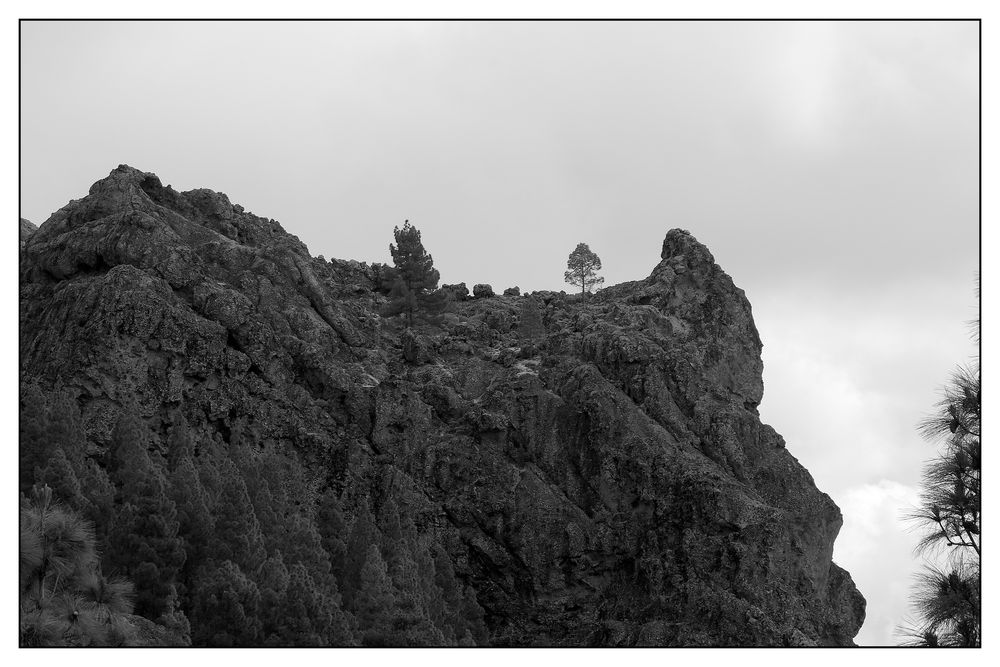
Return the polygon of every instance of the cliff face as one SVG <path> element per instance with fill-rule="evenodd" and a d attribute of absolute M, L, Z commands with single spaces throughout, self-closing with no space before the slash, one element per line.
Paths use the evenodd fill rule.
<path fill-rule="evenodd" d="M 21 248 L 23 248 L 27 240 L 37 229 L 37 227 L 27 219 L 21 218 L 19 220 L 19 244 Z"/>
<path fill-rule="evenodd" d="M 391 496 L 409 507 L 419 526 L 449 552 L 459 577 L 475 588 L 493 644 L 559 645 L 849 645 L 864 619 L 864 599 L 831 557 L 842 515 L 756 412 L 762 393 L 761 346 L 745 296 L 690 233 L 672 229 L 664 241 L 660 260 L 646 280 L 609 287 L 586 302 L 550 292 L 539 296 L 546 334 L 535 357 L 518 351 L 517 321 L 523 296 L 455 301 L 441 326 L 408 331 L 379 315 L 378 266 L 311 257 L 304 245 L 274 222 L 248 213 L 219 193 L 203 190 L 177 193 L 152 175 L 122 165 L 31 233 L 21 253 L 21 378 L 77 392 L 92 456 L 107 448 L 118 409 L 134 398 L 152 431 L 162 433 L 178 407 L 200 440 L 228 441 L 236 424 L 256 441 L 294 449 L 347 498 L 367 497 L 374 507 Z"/>

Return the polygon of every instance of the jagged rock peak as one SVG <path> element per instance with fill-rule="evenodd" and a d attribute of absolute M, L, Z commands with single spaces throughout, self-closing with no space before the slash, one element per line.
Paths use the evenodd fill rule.
<path fill-rule="evenodd" d="M 53 214 L 25 244 L 24 251 L 35 261 L 26 265 L 29 269 L 59 280 L 81 273 L 100 271 L 122 264 L 128 264 L 165 278 L 174 286 L 185 284 L 192 253 L 216 253 L 227 257 L 230 263 L 240 257 L 249 258 L 259 250 L 286 251 L 305 261 L 309 258 L 308 248 L 293 235 L 287 233 L 275 220 L 257 216 L 232 203 L 225 194 L 205 189 L 178 192 L 168 185 L 164 186 L 156 175 L 123 164 L 92 185 L 86 197 L 71 201 Z"/>
<path fill-rule="evenodd" d="M 661 259 L 668 259 L 680 256 L 684 257 L 689 264 L 700 263 L 711 265 L 715 264 L 714 257 L 706 246 L 700 243 L 689 231 L 678 228 L 669 230 L 663 242 L 661 253 Z"/>
<path fill-rule="evenodd" d="M 111 171 L 108 176 L 94 183 L 89 190 L 89 194 L 93 195 L 105 190 L 112 186 L 121 187 L 126 187 L 130 185 L 138 186 L 144 181 L 150 179 L 160 186 L 160 181 L 156 175 L 150 172 L 144 172 L 129 165 L 125 164 L 121 164 Z"/>
<path fill-rule="evenodd" d="M 202 188 L 180 193 L 169 186 L 164 187 L 158 176 L 151 172 L 145 172 L 122 163 L 105 178 L 93 184 L 89 191 L 89 195 L 98 197 L 110 203 L 117 203 L 137 196 L 140 201 L 132 201 L 133 205 L 141 203 L 144 198 L 153 203 L 176 209 L 185 209 L 184 204 L 192 205 L 202 212 L 222 220 L 231 220 L 243 211 L 242 206 L 234 206 L 226 194 Z"/>

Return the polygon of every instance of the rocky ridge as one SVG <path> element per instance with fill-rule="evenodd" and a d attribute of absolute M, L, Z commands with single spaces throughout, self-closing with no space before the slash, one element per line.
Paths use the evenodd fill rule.
<path fill-rule="evenodd" d="M 832 562 L 833 544 L 842 522 L 840 511 L 756 413 L 763 393 L 761 346 L 746 297 L 690 233 L 671 229 L 649 278 L 607 288 L 585 303 L 562 294 L 536 293 L 546 333 L 533 357 L 522 352 L 517 332 L 521 295 L 453 299 L 441 325 L 404 330 L 396 320 L 380 317 L 379 265 L 311 257 L 306 247 L 273 220 L 253 215 L 212 190 L 174 191 L 153 175 L 122 165 L 26 237 L 21 223 L 21 379 L 73 390 L 78 396 L 92 456 L 105 450 L 120 406 L 134 399 L 153 432 L 164 434 L 178 408 L 199 439 L 227 442 L 236 424 L 255 441 L 295 450 L 352 504 L 364 498 L 375 508 L 390 497 L 405 505 L 455 562 L 456 573 L 477 592 L 493 645 L 849 645 L 864 619 L 864 602 L 847 573 Z"/>

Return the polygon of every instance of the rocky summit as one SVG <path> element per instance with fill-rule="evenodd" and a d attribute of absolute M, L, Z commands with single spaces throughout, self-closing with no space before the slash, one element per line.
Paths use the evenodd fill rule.
<path fill-rule="evenodd" d="M 122 165 L 32 231 L 21 222 L 20 303 L 21 382 L 73 395 L 85 436 L 85 457 L 105 463 L 120 412 L 132 405 L 151 434 L 152 450 L 168 442 L 171 424 L 182 414 L 198 447 L 228 446 L 237 438 L 296 456 L 324 490 L 335 491 L 349 526 L 362 504 L 375 514 L 390 502 L 412 517 L 415 531 L 446 555 L 455 577 L 482 609 L 485 634 L 476 643 L 503 646 L 849 646 L 864 620 L 865 602 L 848 573 L 832 562 L 833 544 L 843 521 L 840 512 L 756 411 L 763 395 L 761 345 L 747 298 L 689 231 L 669 230 L 648 279 L 607 287 L 589 298 L 552 292 L 452 295 L 440 321 L 407 328 L 401 318 L 384 316 L 383 265 L 317 258 L 273 219 L 256 216 L 213 190 L 175 191 L 150 173 Z M 528 342 L 520 325 L 527 299 L 540 311 L 541 330 Z"/>

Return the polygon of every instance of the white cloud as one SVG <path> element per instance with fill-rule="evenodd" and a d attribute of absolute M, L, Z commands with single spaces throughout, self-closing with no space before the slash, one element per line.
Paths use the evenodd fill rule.
<path fill-rule="evenodd" d="M 834 497 L 844 516 L 844 525 L 835 545 L 834 560 L 850 572 L 857 586 L 868 601 L 866 621 L 855 640 L 860 645 L 895 645 L 900 639 L 893 634 L 909 612 L 909 591 L 920 564 L 912 557 L 916 537 L 903 517 L 918 501 L 918 488 L 883 478 L 875 483 L 854 487 Z"/>
<path fill-rule="evenodd" d="M 933 456 L 934 447 L 921 439 L 915 427 L 932 409 L 954 366 L 967 360 L 974 351 L 966 323 L 975 301 L 971 277 L 965 286 L 919 282 L 872 286 L 863 294 L 839 291 L 837 287 L 801 283 L 792 287 L 765 289 L 752 298 L 755 318 L 763 344 L 765 394 L 760 407 L 762 418 L 785 437 L 790 452 L 800 459 L 824 491 L 834 494 L 844 489 L 886 478 L 905 484 L 918 484 L 923 461 Z M 941 311 L 930 317 L 929 309 Z"/>

